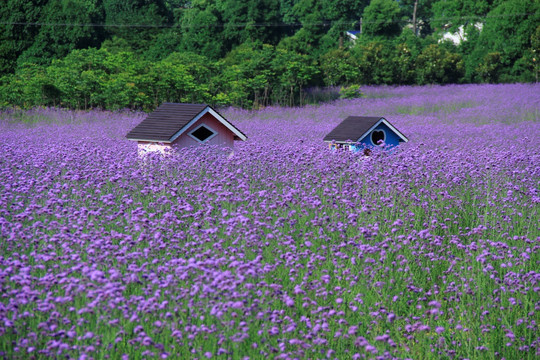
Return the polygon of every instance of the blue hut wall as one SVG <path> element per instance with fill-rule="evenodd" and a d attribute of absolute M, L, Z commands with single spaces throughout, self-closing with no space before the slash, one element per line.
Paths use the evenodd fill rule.
<path fill-rule="evenodd" d="M 399 141 L 400 139 L 397 134 L 395 134 L 386 124 L 382 123 L 376 127 L 373 131 L 381 131 L 381 130 L 385 132 L 385 139 L 384 141 L 387 147 L 393 147 L 399 145 Z M 359 143 L 364 147 L 373 147 L 377 145 L 372 143 L 371 132 Z"/>

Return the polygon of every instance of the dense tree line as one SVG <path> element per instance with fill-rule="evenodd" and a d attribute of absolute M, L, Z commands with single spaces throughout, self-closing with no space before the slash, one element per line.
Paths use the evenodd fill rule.
<path fill-rule="evenodd" d="M 0 107 L 64 106 L 74 108 L 132 108 L 151 109 L 164 101 L 208 102 L 213 104 L 257 107 L 276 103 L 290 105 L 305 102 L 307 88 L 369 84 L 415 84 L 475 82 L 524 82 L 537 80 L 540 45 L 540 3 L 536 0 L 326 0 L 191 0 L 7 0 L 0 4 Z M 462 32 L 463 40 L 458 44 L 441 40 L 443 32 Z M 346 35 L 347 30 L 361 30 L 355 41 Z"/>

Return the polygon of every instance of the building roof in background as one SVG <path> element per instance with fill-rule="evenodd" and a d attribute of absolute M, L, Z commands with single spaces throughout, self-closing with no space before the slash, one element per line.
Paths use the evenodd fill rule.
<path fill-rule="evenodd" d="M 206 104 L 164 103 L 151 113 L 139 124 L 125 136 L 131 140 L 169 143 L 175 140 L 192 125 L 204 115 L 209 112 L 219 121 L 235 134 L 235 139 L 246 140 L 247 138 L 244 134 L 225 119 L 211 107 Z"/>
<path fill-rule="evenodd" d="M 352 39 L 352 40 L 356 40 L 359 34 L 360 36 L 361 32 L 360 30 L 350 30 L 346 32 L 346 35 Z"/>

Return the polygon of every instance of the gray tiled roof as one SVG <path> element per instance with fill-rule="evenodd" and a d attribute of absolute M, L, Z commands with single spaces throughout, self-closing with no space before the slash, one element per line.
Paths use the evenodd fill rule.
<path fill-rule="evenodd" d="M 165 103 L 160 106 L 125 136 L 129 139 L 137 140 L 160 141 L 168 142 L 172 137 L 175 134 L 206 108 L 209 105 L 203 104 L 191 104 L 169 103 Z"/>
<path fill-rule="evenodd" d="M 350 116 L 345 119 L 338 125 L 329 133 L 325 136 L 323 141 L 334 141 L 343 142 L 348 140 L 355 141 L 359 139 L 366 132 L 382 118 L 380 117 L 370 117 L 354 116 Z"/>

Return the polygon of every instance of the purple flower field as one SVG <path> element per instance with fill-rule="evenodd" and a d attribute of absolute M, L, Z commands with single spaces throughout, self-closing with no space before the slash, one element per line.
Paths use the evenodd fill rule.
<path fill-rule="evenodd" d="M 43 109 L 0 113 L 0 358 L 13 359 L 263 359 L 532 359 L 540 356 L 540 84 L 413 87 L 366 87 L 364 98 L 301 108 L 267 108 L 256 112 L 225 108 L 220 112 L 249 136 L 247 143 L 237 143 L 232 158 L 206 148 L 190 149 L 172 157 L 138 160 L 136 144 L 125 139 L 125 134 L 145 116 L 141 113 Z M 411 140 L 389 155 L 379 151 L 367 159 L 347 151 L 330 151 L 321 138 L 348 115 L 384 116 Z"/>

